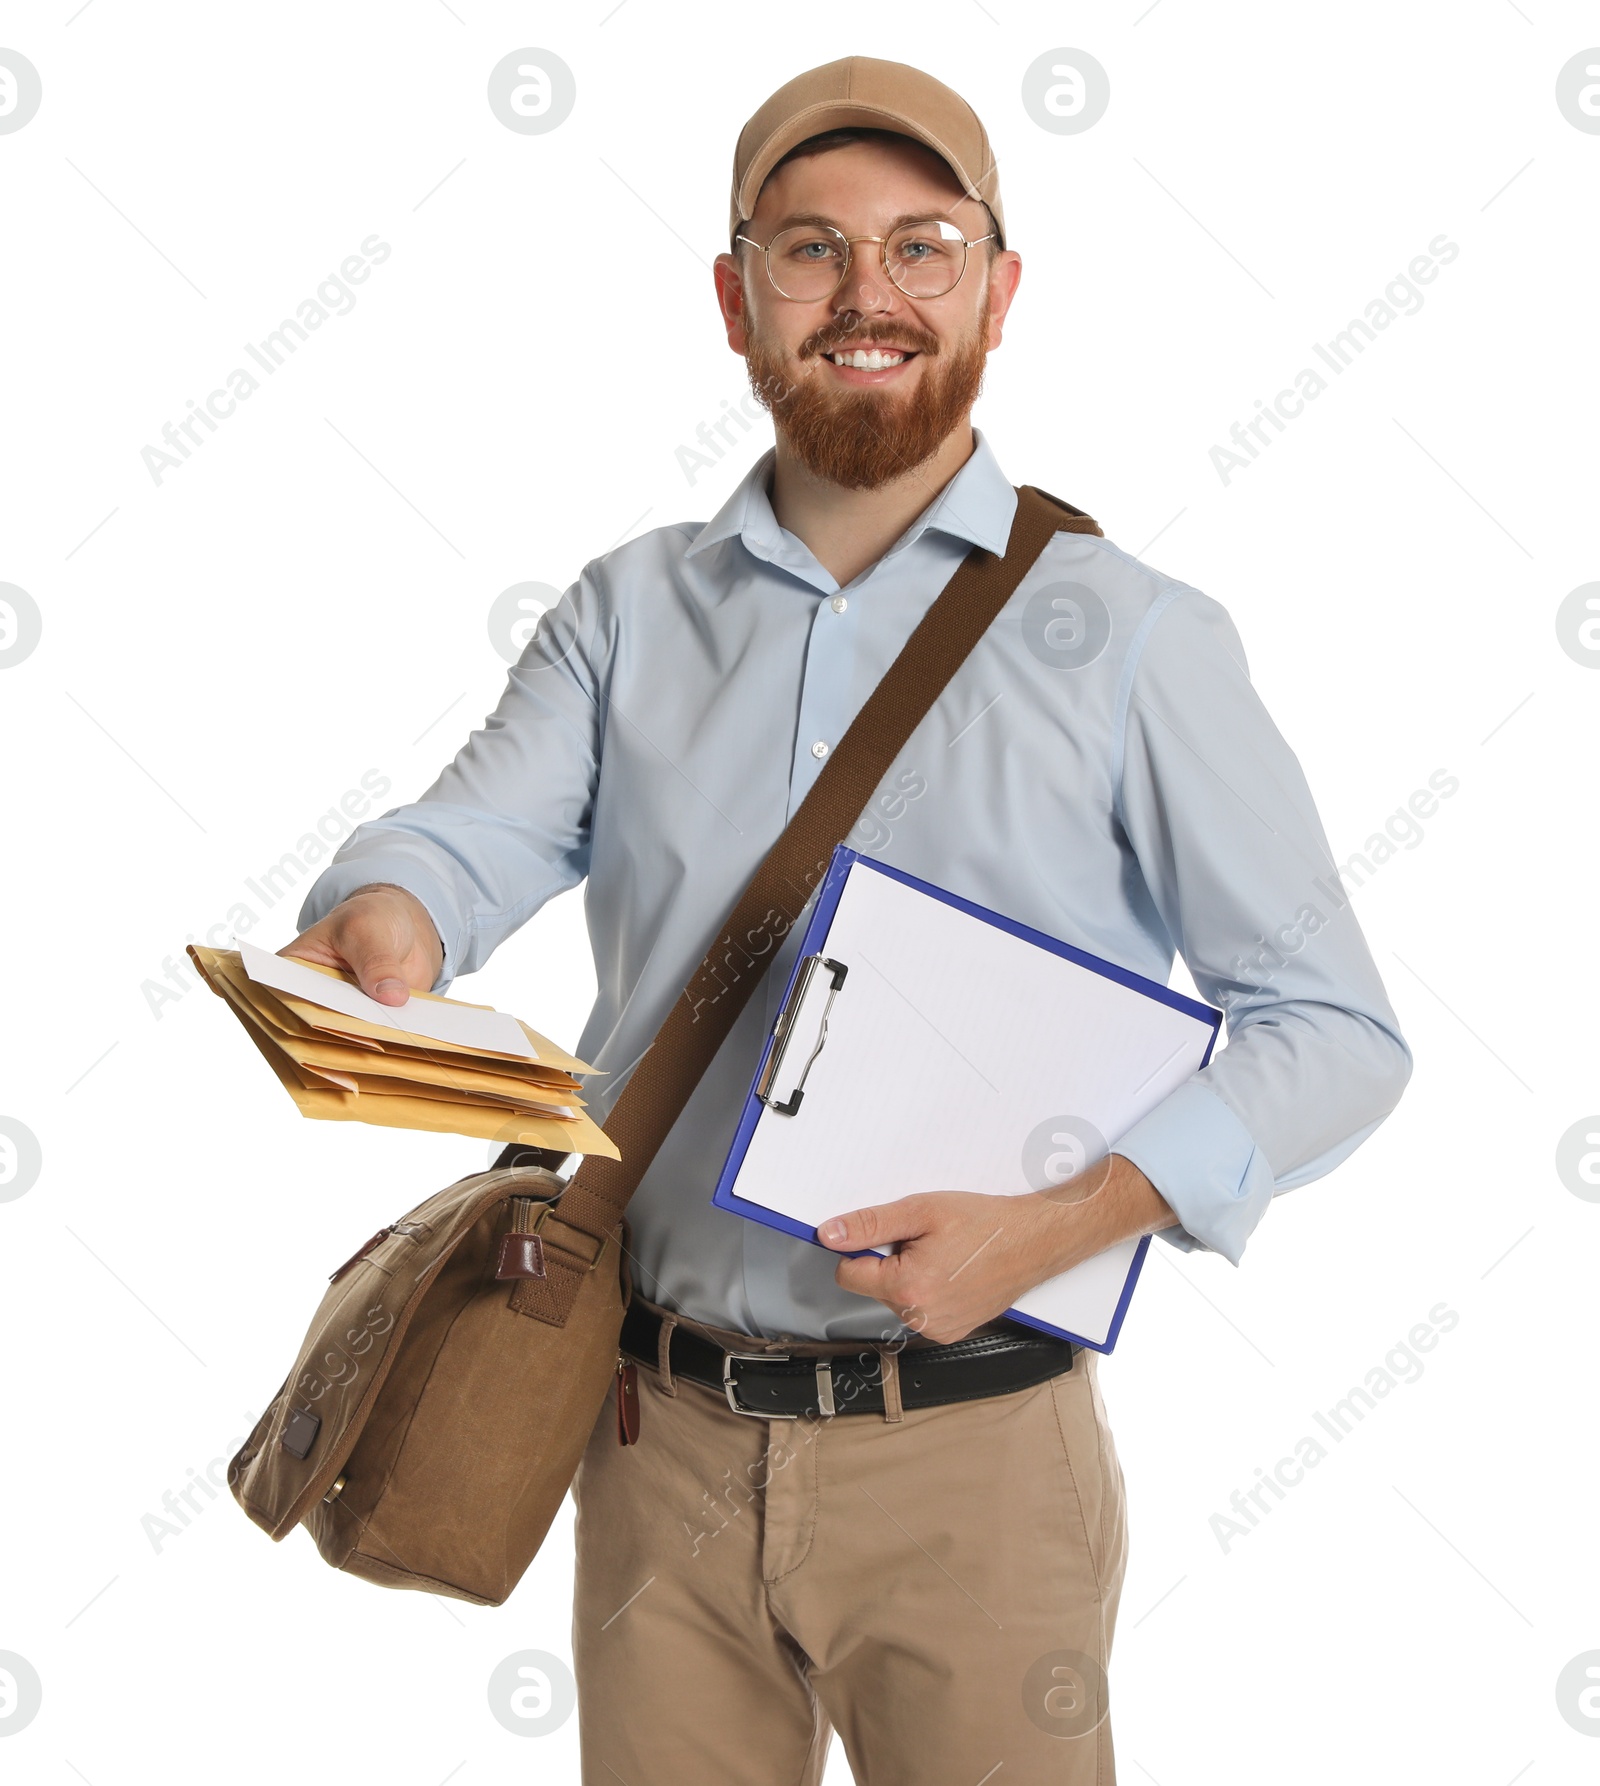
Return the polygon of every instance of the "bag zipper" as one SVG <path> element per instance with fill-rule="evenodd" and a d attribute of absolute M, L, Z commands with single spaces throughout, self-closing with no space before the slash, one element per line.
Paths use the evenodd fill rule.
<path fill-rule="evenodd" d="M 640 1405 L 637 1387 L 637 1364 L 618 1350 L 615 1371 L 616 1381 L 617 1437 L 619 1445 L 626 1446 L 637 1442 L 640 1423 Z"/>

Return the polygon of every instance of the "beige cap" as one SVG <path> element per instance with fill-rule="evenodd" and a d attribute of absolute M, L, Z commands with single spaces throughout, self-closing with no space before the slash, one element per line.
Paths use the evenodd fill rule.
<path fill-rule="evenodd" d="M 1005 226 L 994 157 L 983 125 L 965 99 L 931 75 L 903 63 L 853 55 L 809 70 L 786 83 L 769 97 L 742 128 L 735 150 L 730 218 L 730 239 L 753 211 L 762 184 L 777 162 L 791 149 L 810 136 L 838 128 L 865 127 L 899 131 L 923 143 L 944 159 L 968 195 L 988 205 L 1004 247 Z"/>

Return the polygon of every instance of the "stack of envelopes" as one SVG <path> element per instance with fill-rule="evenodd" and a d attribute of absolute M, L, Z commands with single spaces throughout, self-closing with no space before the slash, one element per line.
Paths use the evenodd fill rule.
<path fill-rule="evenodd" d="M 388 1007 L 363 995 L 351 976 L 322 965 L 278 956 L 244 942 L 238 951 L 190 945 L 187 951 L 210 987 L 228 1003 L 305 1117 L 461 1134 L 619 1159 L 619 1150 L 583 1109 L 577 1075 L 597 1071 L 506 1013 L 414 991 L 405 1006 Z"/>

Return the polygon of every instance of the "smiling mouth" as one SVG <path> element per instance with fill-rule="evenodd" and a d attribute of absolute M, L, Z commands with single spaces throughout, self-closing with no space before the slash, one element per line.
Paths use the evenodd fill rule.
<path fill-rule="evenodd" d="M 823 356 L 838 366 L 864 370 L 884 370 L 895 367 L 916 356 L 915 350 L 859 349 L 828 352 Z"/>

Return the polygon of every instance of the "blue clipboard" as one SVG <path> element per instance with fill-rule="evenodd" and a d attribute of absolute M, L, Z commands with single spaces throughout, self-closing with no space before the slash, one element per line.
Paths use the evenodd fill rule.
<path fill-rule="evenodd" d="M 829 936 L 851 876 L 864 872 L 911 890 L 1114 984 L 1145 996 L 1198 1025 L 1188 1043 L 1192 1058 L 1182 1068 L 1184 1075 L 1209 1062 L 1223 1021 L 1222 1011 L 841 845 L 835 848 L 788 978 L 778 1014 L 766 1040 L 712 1198 L 713 1205 L 820 1247 L 815 1225 L 740 1194 L 736 1188 L 761 1123 L 800 1120 L 814 1065 L 825 1056 L 828 1022 L 838 998 L 841 1012 L 849 1006 L 851 963 L 829 955 Z M 1121 1290 L 1104 1334 L 1087 1336 L 1016 1307 L 1004 1311 L 1007 1318 L 1107 1354 L 1113 1349 L 1152 1238 L 1147 1234 L 1132 1245 Z M 787 1085 L 788 1097 L 776 1096 Z"/>

